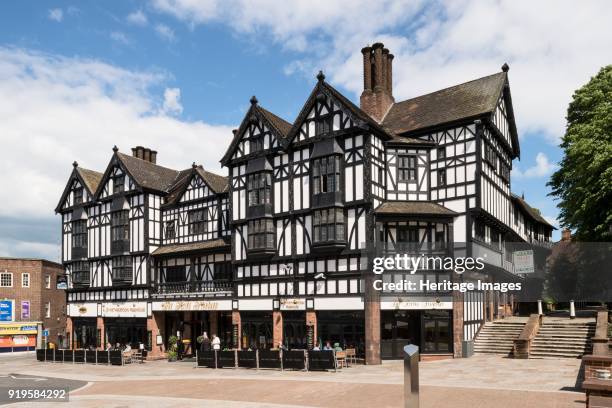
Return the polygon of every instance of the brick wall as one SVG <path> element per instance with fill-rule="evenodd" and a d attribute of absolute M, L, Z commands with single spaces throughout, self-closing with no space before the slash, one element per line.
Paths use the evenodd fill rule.
<path fill-rule="evenodd" d="M 13 287 L 0 287 L 0 297 L 15 300 L 15 322 L 23 321 L 42 322 L 45 329 L 51 330 L 49 340 L 57 343 L 59 335 L 65 335 L 66 319 L 66 296 L 65 291 L 56 289 L 57 276 L 63 274 L 64 270 L 62 265 L 44 260 L 32 259 L 0 258 L 0 272 L 6 271 L 13 274 Z M 30 314 L 29 318 L 22 319 L 22 301 L 30 301 Z M 25 273 L 29 274 L 29 287 L 22 287 L 22 277 Z M 49 302 L 51 314 L 48 319 L 45 314 L 45 306 Z M 50 282 L 50 288 L 45 287 L 45 276 L 49 276 Z"/>

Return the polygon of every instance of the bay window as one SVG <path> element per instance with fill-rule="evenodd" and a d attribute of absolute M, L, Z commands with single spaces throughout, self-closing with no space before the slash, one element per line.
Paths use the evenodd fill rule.
<path fill-rule="evenodd" d="M 267 204 L 271 204 L 271 174 L 267 172 L 259 173 L 252 174 L 247 177 L 247 182 L 248 204 L 249 207 Z"/>
<path fill-rule="evenodd" d="M 260 250 L 267 249 L 275 250 L 275 238 L 274 223 L 272 219 L 259 219 L 255 220 L 249 221 L 248 226 L 248 250 Z"/>
<path fill-rule="evenodd" d="M 345 235 L 344 212 L 341 208 L 332 208 L 328 209 L 318 210 L 314 212 L 313 233 L 313 243 L 322 243 L 330 241 L 343 241 L 346 239 Z"/>
<path fill-rule="evenodd" d="M 313 160 L 312 164 L 313 184 L 313 194 L 317 194 L 335 192 L 340 190 L 340 156 L 327 156 L 329 157 L 324 157 Z"/>
<path fill-rule="evenodd" d="M 112 276 L 113 282 L 128 282 L 128 283 L 132 281 L 132 258 L 129 256 L 121 256 L 113 258 L 112 263 Z"/>

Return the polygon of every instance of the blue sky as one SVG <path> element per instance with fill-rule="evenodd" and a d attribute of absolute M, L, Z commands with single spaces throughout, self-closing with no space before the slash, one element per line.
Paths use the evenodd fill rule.
<path fill-rule="evenodd" d="M 612 59 L 610 46 L 612 6 L 606 1 L 577 5 L 568 1 L 524 3 L 510 2 L 384 0 L 373 4 L 365 0 L 309 1 L 290 2 L 231 0 L 153 0 L 149 1 L 36 1 L 6 2 L 0 5 L 0 137 L 5 154 L 0 166 L 0 255 L 59 258 L 60 220 L 53 212 L 75 159 L 84 167 L 103 172 L 115 143 L 122 151 L 141 143 L 159 150 L 159 163 L 176 168 L 187 168 L 194 160 L 212 171 L 221 171 L 218 161 L 248 106 L 249 97 L 255 93 L 262 105 L 292 122 L 315 83 L 314 73 L 323 68 L 328 81 L 357 103 L 362 84 L 360 47 L 382 40 L 394 55 L 394 93 L 397 101 L 499 71 L 504 62 L 510 63 L 510 82 L 521 140 L 521 161 L 514 164 L 512 187 L 552 222 L 558 213 L 545 185 L 562 154 L 557 146 L 564 129 L 564 114 L 572 93 Z"/>

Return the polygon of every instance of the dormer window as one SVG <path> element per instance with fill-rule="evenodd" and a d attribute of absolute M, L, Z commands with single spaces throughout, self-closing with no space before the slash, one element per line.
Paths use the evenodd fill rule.
<path fill-rule="evenodd" d="M 204 209 L 198 209 L 189 211 L 188 215 L 189 225 L 189 233 L 192 235 L 196 235 L 203 234 L 208 232 L 208 212 Z"/>
<path fill-rule="evenodd" d="M 75 205 L 83 203 L 83 193 L 84 195 L 83 189 L 82 187 L 78 187 L 73 190 L 74 204 Z"/>
<path fill-rule="evenodd" d="M 118 175 L 113 178 L 113 193 L 115 194 L 126 191 L 125 190 L 125 185 L 124 187 L 125 181 L 125 176 L 123 175 Z"/>
<path fill-rule="evenodd" d="M 267 204 L 271 204 L 271 174 L 267 172 L 250 174 L 247 179 L 248 207 Z"/>
<path fill-rule="evenodd" d="M 340 187 L 340 156 L 327 156 L 329 157 L 324 157 L 313 160 L 312 164 L 313 184 L 313 194 L 319 194 L 339 191 Z"/>

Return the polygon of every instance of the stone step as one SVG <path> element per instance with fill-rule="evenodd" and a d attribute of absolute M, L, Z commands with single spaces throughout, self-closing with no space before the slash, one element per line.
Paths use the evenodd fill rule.
<path fill-rule="evenodd" d="M 560 344 L 556 344 L 553 346 L 537 344 L 531 345 L 531 350 L 536 351 L 549 351 L 553 352 L 554 351 L 584 351 L 590 348 L 586 346 L 579 346 Z"/>

